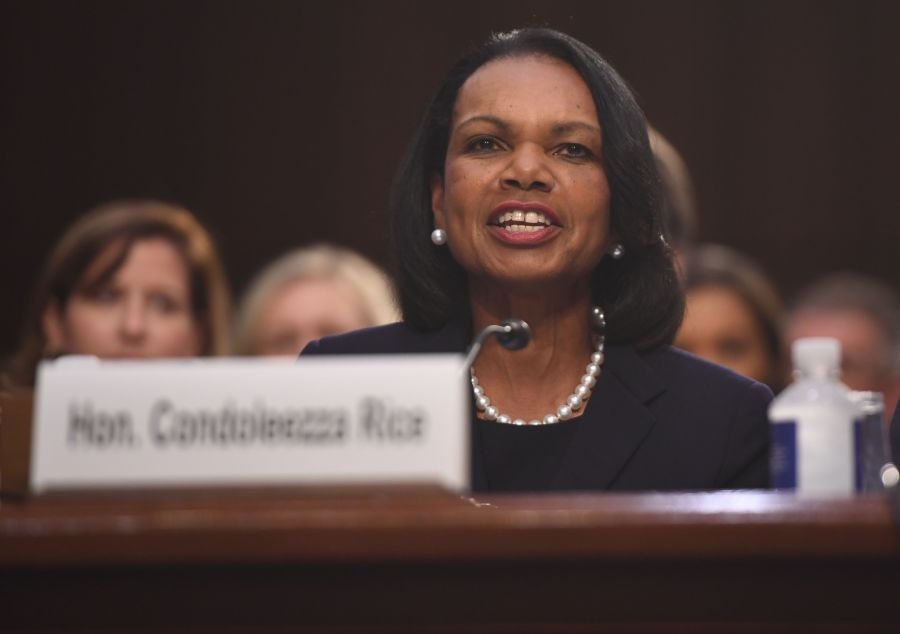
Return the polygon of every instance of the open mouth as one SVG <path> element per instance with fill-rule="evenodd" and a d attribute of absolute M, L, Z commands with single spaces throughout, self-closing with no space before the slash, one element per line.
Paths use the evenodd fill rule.
<path fill-rule="evenodd" d="M 549 227 L 555 224 L 547 215 L 539 211 L 515 209 L 503 212 L 496 216 L 490 223 L 501 228 L 510 233 L 525 233 L 536 232 Z"/>

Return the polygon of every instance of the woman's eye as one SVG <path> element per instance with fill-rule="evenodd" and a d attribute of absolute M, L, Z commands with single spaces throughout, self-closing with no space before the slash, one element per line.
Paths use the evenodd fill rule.
<path fill-rule="evenodd" d="M 749 345 L 745 341 L 733 338 L 727 338 L 718 342 L 718 349 L 720 354 L 724 357 L 732 359 L 738 359 L 744 357 L 749 351 Z"/>
<path fill-rule="evenodd" d="M 480 137 L 471 141 L 467 146 L 467 151 L 475 153 L 487 153 L 500 148 L 499 144 L 495 139 L 488 137 Z"/>
<path fill-rule="evenodd" d="M 585 159 L 593 155 L 588 148 L 578 143 L 567 143 L 560 147 L 558 153 L 567 158 L 580 159 Z"/>
<path fill-rule="evenodd" d="M 172 313 L 180 309 L 180 305 L 175 299 L 163 294 L 153 294 L 149 300 L 151 305 L 160 312 L 165 313 Z"/>
<path fill-rule="evenodd" d="M 113 288 L 102 288 L 90 295 L 91 299 L 98 303 L 105 304 L 110 304 L 114 303 L 120 298 L 120 292 Z"/>

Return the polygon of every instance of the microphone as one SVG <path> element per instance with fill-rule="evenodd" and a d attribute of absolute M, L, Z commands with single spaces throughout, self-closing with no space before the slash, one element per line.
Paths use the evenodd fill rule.
<path fill-rule="evenodd" d="M 464 371 L 468 370 L 474 362 L 487 338 L 493 335 L 504 348 L 511 351 L 519 350 L 527 346 L 531 339 L 530 327 L 524 320 L 510 318 L 503 321 L 498 325 L 490 325 L 481 331 L 469 349 L 464 364 Z"/>

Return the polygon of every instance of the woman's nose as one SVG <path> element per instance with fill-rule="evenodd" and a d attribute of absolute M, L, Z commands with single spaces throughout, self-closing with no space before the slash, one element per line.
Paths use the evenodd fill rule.
<path fill-rule="evenodd" d="M 510 153 L 508 163 L 505 167 L 501 176 L 501 185 L 505 187 L 526 190 L 550 191 L 555 184 L 553 176 L 547 164 L 547 157 L 540 146 L 529 144 L 524 144 Z"/>
<path fill-rule="evenodd" d="M 145 337 L 147 330 L 147 315 L 146 306 L 144 302 L 138 298 L 130 298 L 124 303 L 120 326 L 120 331 L 123 338 L 132 342 L 141 340 Z"/>

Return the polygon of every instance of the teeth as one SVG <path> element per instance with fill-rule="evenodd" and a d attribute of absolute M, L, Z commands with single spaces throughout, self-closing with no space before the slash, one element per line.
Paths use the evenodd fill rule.
<path fill-rule="evenodd" d="M 552 224 L 543 213 L 534 211 L 514 210 L 503 213 L 497 218 L 497 224 L 502 225 L 507 225 L 511 223 L 533 225 L 541 225 L 536 228 L 549 226 Z"/>
<path fill-rule="evenodd" d="M 526 225 L 513 224 L 503 227 L 505 231 L 512 232 L 533 232 L 538 231 L 544 228 L 543 226 L 531 225 Z"/>

